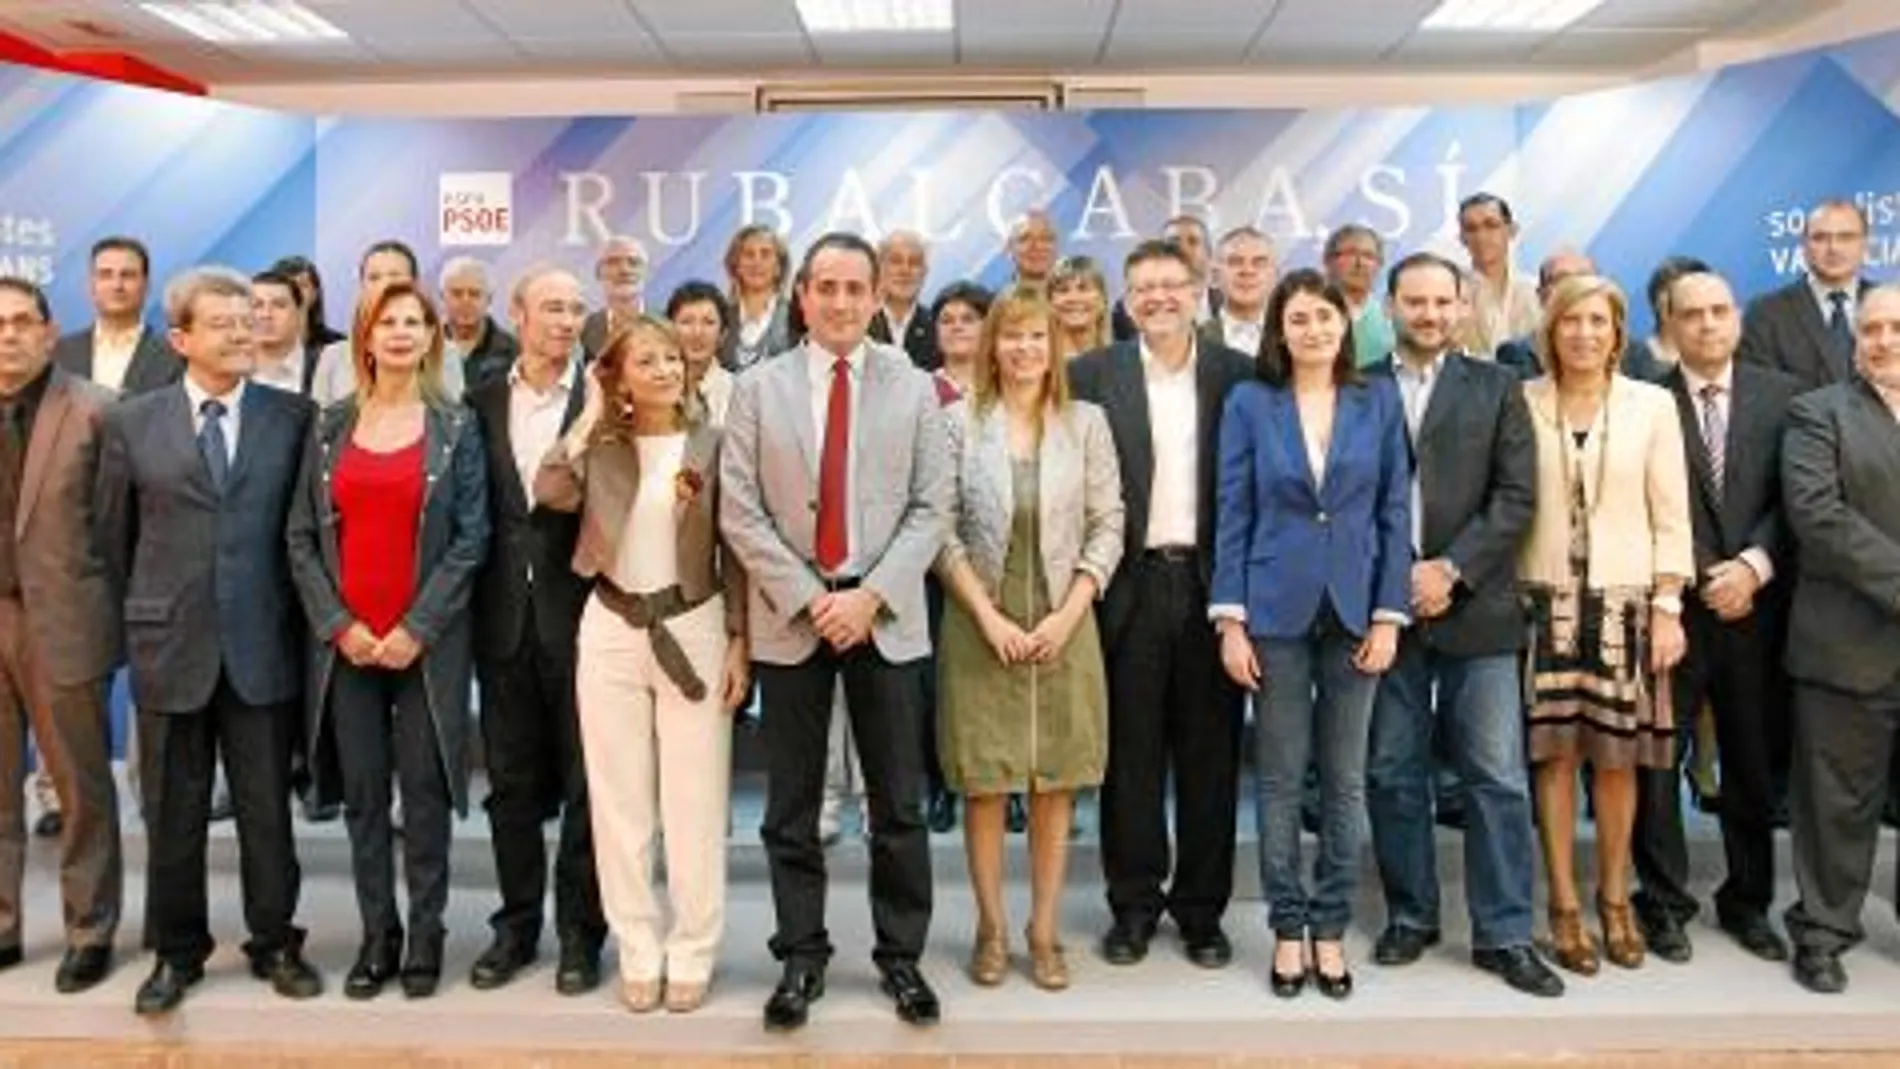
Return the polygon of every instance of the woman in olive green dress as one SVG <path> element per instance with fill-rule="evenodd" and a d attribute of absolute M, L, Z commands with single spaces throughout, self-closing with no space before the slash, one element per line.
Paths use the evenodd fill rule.
<path fill-rule="evenodd" d="M 940 750 L 948 787 L 968 797 L 964 836 L 979 917 L 970 973 L 979 984 L 994 985 L 1006 978 L 1009 960 L 1003 891 L 1005 807 L 1011 792 L 1028 794 L 1032 906 L 1027 936 L 1033 982 L 1051 991 L 1068 985 L 1058 920 L 1075 791 L 1101 783 L 1107 748 L 1105 672 L 1092 606 L 1120 561 L 1124 518 L 1116 456 L 1105 416 L 1098 407 L 1069 399 L 1065 369 L 1053 354 L 1054 315 L 1041 296 L 1014 290 L 993 303 L 986 319 L 973 393 L 946 413 L 957 474 L 951 529 L 936 568 L 950 593 L 942 625 L 939 662 Z"/>

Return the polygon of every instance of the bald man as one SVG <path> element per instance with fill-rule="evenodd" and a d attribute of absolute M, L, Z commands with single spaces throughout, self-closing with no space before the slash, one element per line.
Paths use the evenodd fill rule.
<path fill-rule="evenodd" d="M 514 287 L 509 310 L 520 335 L 521 353 L 509 371 L 470 391 L 468 402 L 480 424 L 487 459 L 493 532 L 489 556 L 474 590 L 482 732 L 491 792 L 486 802 L 502 903 L 491 919 L 495 939 L 474 965 L 470 985 L 482 990 L 503 986 L 538 956 L 548 869 L 542 824 L 551 816 L 560 817 L 560 837 L 554 862 L 555 925 L 560 953 L 555 983 L 560 994 L 581 995 L 599 984 L 599 955 L 606 932 L 596 877 L 575 701 L 575 655 L 579 622 L 590 588 L 570 567 L 579 531 L 579 516 L 535 506 L 531 480 L 541 460 L 582 411 L 585 392 L 573 348 L 585 313 L 580 282 L 565 271 L 537 267 Z"/>
<path fill-rule="evenodd" d="M 615 329 L 644 312 L 644 288 L 650 264 L 646 249 L 636 238 L 617 234 L 604 243 L 595 263 L 595 276 L 605 304 L 586 318 L 580 330 L 579 339 L 587 361 L 595 358 Z"/>
<path fill-rule="evenodd" d="M 920 370 L 933 371 L 941 364 L 935 346 L 935 330 L 928 314 L 920 308 L 920 293 L 928 273 L 927 250 L 921 235 L 907 229 L 891 232 L 878 246 L 880 289 L 880 306 L 873 316 L 867 332 L 871 340 L 901 346 Z"/>

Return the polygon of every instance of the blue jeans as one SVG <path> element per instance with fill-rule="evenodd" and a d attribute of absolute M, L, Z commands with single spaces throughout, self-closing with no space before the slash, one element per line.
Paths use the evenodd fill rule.
<path fill-rule="evenodd" d="M 1501 949 L 1530 945 L 1535 856 L 1518 661 L 1514 655 L 1459 657 L 1437 653 L 1409 632 L 1402 637 L 1396 662 L 1380 684 L 1372 724 L 1367 783 L 1373 842 L 1388 910 L 1388 925 L 1435 933 L 1440 925 L 1432 803 L 1433 682 L 1437 682 L 1437 726 L 1445 734 L 1446 754 L 1461 783 L 1466 819 L 1464 838 L 1467 901 L 1475 949 Z"/>
<path fill-rule="evenodd" d="M 1356 670 L 1351 662 L 1360 640 L 1345 631 L 1327 619 L 1298 640 L 1255 639 L 1255 646 L 1264 677 L 1263 690 L 1256 702 L 1256 758 L 1260 880 L 1268 906 L 1270 928 L 1281 938 L 1341 939 L 1349 924 L 1360 862 L 1368 733 L 1377 680 Z M 1320 800 L 1319 850 L 1311 894 L 1305 887 L 1301 850 L 1301 794 L 1309 757 L 1318 769 Z"/>

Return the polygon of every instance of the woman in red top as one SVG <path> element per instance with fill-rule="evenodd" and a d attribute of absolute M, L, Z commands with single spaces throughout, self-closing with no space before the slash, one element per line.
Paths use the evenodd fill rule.
<path fill-rule="evenodd" d="M 443 347 L 439 317 L 425 295 L 411 283 L 399 281 L 369 292 L 358 309 L 352 341 L 358 391 L 318 419 L 304 459 L 304 487 L 293 504 L 288 533 L 293 572 L 315 635 L 309 717 L 312 774 L 319 797 L 341 788 L 364 940 L 345 984 L 346 996 L 372 998 L 394 977 L 411 998 L 433 994 L 441 972 L 452 810 L 466 809 L 466 751 L 472 657 L 468 599 L 489 536 L 485 474 L 476 423 L 464 409 L 444 399 L 438 379 Z M 391 773 L 400 779 L 406 843 L 402 854 L 409 897 L 407 952 L 395 895 Z"/>

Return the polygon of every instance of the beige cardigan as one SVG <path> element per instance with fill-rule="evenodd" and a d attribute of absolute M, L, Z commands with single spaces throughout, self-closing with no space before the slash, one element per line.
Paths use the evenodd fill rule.
<path fill-rule="evenodd" d="M 1591 513 L 1589 570 L 1592 588 L 1650 587 L 1662 576 L 1693 580 L 1694 564 L 1688 477 L 1678 408 L 1668 390 L 1616 375 L 1584 449 L 1582 468 Z M 1569 512 L 1565 471 L 1567 429 L 1560 412 L 1555 381 L 1546 377 L 1524 385 L 1537 450 L 1536 511 L 1519 556 L 1519 579 L 1530 583 L 1559 584 L 1569 581 Z M 1601 480 L 1596 478 L 1600 458 L 1604 463 Z M 1600 456 L 1607 438 L 1608 457 Z"/>

